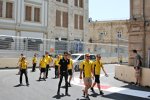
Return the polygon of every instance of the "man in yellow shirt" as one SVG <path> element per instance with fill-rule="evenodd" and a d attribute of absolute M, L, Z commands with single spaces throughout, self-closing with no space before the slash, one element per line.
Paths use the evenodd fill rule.
<path fill-rule="evenodd" d="M 20 75 L 20 65 L 23 55 L 23 53 L 21 53 L 18 61 L 17 65 L 19 69 L 18 73 L 15 75 Z"/>
<path fill-rule="evenodd" d="M 23 56 L 20 62 L 20 85 L 22 85 L 22 75 L 24 74 L 25 75 L 26 83 L 27 87 L 29 85 L 27 73 L 27 62 L 25 56 Z"/>
<path fill-rule="evenodd" d="M 46 78 L 48 78 L 48 74 L 49 68 L 50 67 L 49 64 L 53 61 L 52 57 L 50 57 L 48 52 L 47 51 L 45 55 L 46 63 Z"/>
<path fill-rule="evenodd" d="M 81 62 L 80 67 L 80 79 L 82 79 L 82 73 L 83 75 L 83 79 L 85 87 L 83 91 L 84 95 L 88 100 L 89 98 L 88 93 L 88 89 L 91 87 L 92 83 L 92 76 L 93 78 L 92 71 L 93 73 L 92 69 L 92 65 L 93 63 L 90 59 L 90 54 L 86 53 L 88 54 L 85 54 L 85 60 Z"/>
<path fill-rule="evenodd" d="M 33 59 L 32 57 L 32 64 L 33 64 L 32 68 L 32 72 L 35 72 L 36 65 L 37 63 L 37 57 L 35 52 Z"/>
<path fill-rule="evenodd" d="M 71 58 L 71 53 L 68 53 L 69 64 L 68 67 L 68 74 L 70 77 L 69 76 L 68 87 L 69 85 L 71 88 L 71 84 L 70 83 L 72 78 L 73 72 L 72 73 L 73 69 L 72 71 L 73 65 L 73 60 Z"/>
<path fill-rule="evenodd" d="M 41 79 L 41 75 L 43 72 L 43 78 L 45 81 L 46 75 L 45 71 L 46 73 L 46 60 L 44 54 L 43 56 L 40 60 L 39 66 L 40 72 L 39 82 Z"/>
<path fill-rule="evenodd" d="M 108 76 L 105 70 L 104 71 L 103 63 L 101 61 L 101 57 L 98 53 L 96 56 L 96 61 L 93 62 L 93 72 L 94 70 L 93 74 L 94 72 L 95 81 L 92 86 L 91 89 L 93 93 L 94 91 L 93 87 L 96 85 L 97 82 L 97 86 L 99 90 L 100 95 L 103 95 L 104 94 L 100 88 L 100 78 L 99 80 L 100 76 L 101 68 L 105 74 L 106 78 Z"/>

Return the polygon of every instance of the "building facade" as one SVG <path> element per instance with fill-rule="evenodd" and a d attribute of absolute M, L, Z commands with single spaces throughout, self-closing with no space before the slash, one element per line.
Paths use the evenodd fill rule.
<path fill-rule="evenodd" d="M 127 45 L 128 41 L 128 27 L 127 29 L 128 20 L 116 20 L 112 21 L 96 21 L 92 22 L 94 21 L 89 22 L 89 42 L 96 43 L 114 44 L 117 44 L 118 42 L 118 38 L 120 38 L 120 40 L 119 40 L 122 45 Z"/>
<path fill-rule="evenodd" d="M 129 55 L 130 53 L 129 60 L 129 65 L 133 65 L 133 61 L 134 59 L 132 51 L 134 49 L 136 49 L 141 56 L 142 56 L 143 60 L 143 66 L 148 67 L 150 67 L 150 41 L 149 43 L 150 35 L 150 15 L 149 11 L 150 7 L 150 1 L 148 0 L 130 0 L 130 22 L 128 26 L 129 34 Z"/>
<path fill-rule="evenodd" d="M 58 38 L 63 40 L 79 40 L 83 41 L 86 36 L 88 27 L 87 22 L 88 24 L 88 0 L 0 0 L 0 35 L 9 35 L 13 36 L 30 37 L 39 38 L 56 39 Z"/>
<path fill-rule="evenodd" d="M 49 0 L 49 11 L 48 9 L 49 14 L 48 19 L 49 17 L 48 24 L 48 38 L 54 39 L 58 39 L 72 41 L 86 41 L 88 30 L 88 0 Z"/>
<path fill-rule="evenodd" d="M 0 0 L 0 35 L 5 35 L 16 36 L 27 37 L 44 38 L 47 31 L 48 21 L 48 15 L 47 11 L 48 7 L 48 1 L 46 0 Z"/>

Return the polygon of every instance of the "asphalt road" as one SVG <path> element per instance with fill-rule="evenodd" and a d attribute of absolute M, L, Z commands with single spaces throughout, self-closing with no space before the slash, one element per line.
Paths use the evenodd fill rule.
<path fill-rule="evenodd" d="M 47 80 L 45 81 L 38 81 L 39 75 L 39 71 L 37 68 L 36 72 L 31 72 L 30 73 L 31 69 L 28 69 L 28 74 L 30 86 L 26 86 L 25 82 L 25 78 L 23 76 L 23 86 L 18 86 L 19 82 L 19 75 L 17 75 L 15 74 L 19 71 L 16 69 L 8 69 L 0 70 L 0 100 L 54 100 L 58 99 L 63 100 L 86 100 L 83 96 L 82 94 L 83 84 L 82 80 L 79 79 L 79 72 L 75 72 L 74 75 L 74 77 L 72 81 L 72 85 L 73 86 L 69 87 L 69 92 L 70 96 L 65 96 L 65 90 L 63 86 L 64 86 L 65 82 L 63 80 L 62 85 L 62 87 L 60 91 L 61 96 L 56 95 L 57 91 L 58 83 L 59 79 L 54 79 L 54 70 L 52 67 L 50 71 L 49 70 L 49 75 Z M 103 73 L 102 72 L 101 79 L 101 86 L 105 94 L 103 97 L 98 94 L 98 91 L 96 87 L 95 88 L 95 92 L 97 93 L 92 93 L 89 89 L 89 96 L 91 100 L 147 100 L 145 99 L 150 100 L 150 98 L 148 97 L 150 94 L 150 88 L 140 87 L 134 85 L 130 85 L 126 83 L 124 83 L 115 79 L 114 78 L 114 66 L 116 66 L 112 64 L 110 65 L 105 65 L 105 68 L 107 72 L 109 75 L 109 77 L 105 77 Z"/>

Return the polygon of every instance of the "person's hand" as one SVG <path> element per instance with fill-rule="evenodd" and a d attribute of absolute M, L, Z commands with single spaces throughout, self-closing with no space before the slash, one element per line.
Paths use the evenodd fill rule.
<path fill-rule="evenodd" d="M 80 74 L 79 78 L 82 79 L 82 76 Z"/>
<path fill-rule="evenodd" d="M 93 81 L 94 80 L 94 76 L 92 76 Z"/>
<path fill-rule="evenodd" d="M 106 77 L 108 77 L 108 74 L 105 74 Z"/>

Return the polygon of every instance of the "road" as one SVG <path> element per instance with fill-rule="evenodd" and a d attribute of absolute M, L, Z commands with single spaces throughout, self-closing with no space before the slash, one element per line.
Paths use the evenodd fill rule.
<path fill-rule="evenodd" d="M 74 75 L 73 79 L 71 83 L 71 85 L 73 86 L 69 87 L 69 92 L 70 96 L 65 96 L 65 90 L 63 86 L 64 86 L 65 82 L 63 80 L 61 91 L 60 89 L 61 96 L 56 96 L 58 84 L 59 79 L 54 79 L 54 70 L 52 67 L 51 70 L 49 72 L 49 76 L 47 80 L 45 81 L 38 81 L 39 75 L 39 71 L 37 68 L 36 72 L 31 72 L 30 73 L 31 69 L 28 69 L 28 73 L 30 85 L 28 86 L 25 85 L 25 80 L 23 76 L 23 78 L 24 86 L 18 86 L 19 82 L 19 75 L 16 75 L 16 74 L 18 70 L 16 69 L 1 69 L 0 72 L 0 91 L 1 89 L 0 96 L 0 100 L 54 100 L 58 99 L 63 100 L 87 100 L 83 97 L 82 93 L 83 85 L 84 87 L 82 80 L 79 79 L 79 72 L 75 72 Z M 105 77 L 103 73 L 101 75 L 101 87 L 103 90 L 105 94 L 103 97 L 98 94 L 98 91 L 96 87 L 95 88 L 96 93 L 92 93 L 89 89 L 89 96 L 91 100 L 138 100 L 150 100 L 150 98 L 148 97 L 150 94 L 149 88 L 134 86 L 136 85 L 130 85 L 126 83 L 124 83 L 115 79 L 114 78 L 114 64 L 107 64 L 109 65 L 104 65 L 104 66 L 106 70 L 109 75 L 109 77 Z"/>

